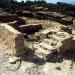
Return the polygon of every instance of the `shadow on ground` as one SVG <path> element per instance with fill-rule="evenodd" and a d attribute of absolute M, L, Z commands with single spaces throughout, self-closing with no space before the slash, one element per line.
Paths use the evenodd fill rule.
<path fill-rule="evenodd" d="M 57 63 L 55 62 L 62 63 L 63 61 L 63 59 L 72 60 L 74 63 L 75 61 L 75 51 L 74 50 L 72 51 L 67 51 L 62 54 L 63 55 L 58 55 L 55 57 L 54 56 L 53 58 L 53 60 L 48 61 L 44 61 L 46 60 L 40 58 L 36 55 L 35 55 L 33 51 L 32 53 L 32 49 L 31 51 L 28 47 L 27 50 L 30 50 L 25 53 L 26 54 L 20 55 L 21 59 L 21 60 L 33 63 L 40 66 L 40 65 L 44 65 L 46 62 Z M 57 58 L 55 60 L 54 58 Z"/>
<path fill-rule="evenodd" d="M 21 60 L 29 62 L 36 64 L 40 66 L 41 65 L 43 65 L 47 62 L 43 61 L 45 60 L 38 57 L 38 56 L 34 54 L 34 50 L 29 49 L 31 48 L 26 47 L 25 48 L 22 52 L 21 55 L 15 54 L 17 55 L 22 58 L 21 59 Z M 21 52 L 16 52 L 19 53 Z"/>

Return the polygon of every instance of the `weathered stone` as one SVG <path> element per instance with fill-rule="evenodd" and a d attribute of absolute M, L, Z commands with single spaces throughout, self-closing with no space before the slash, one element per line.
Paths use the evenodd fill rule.
<path fill-rule="evenodd" d="M 36 32 L 42 29 L 42 26 L 39 24 L 26 24 L 28 25 L 23 25 L 19 26 L 23 33 L 24 32 L 27 33 L 25 32 L 30 33 Z"/>
<path fill-rule="evenodd" d="M 5 23 L 16 21 L 18 21 L 18 24 L 25 24 L 25 21 L 17 16 L 18 15 L 13 15 L 9 14 L 11 15 L 0 15 L 0 22 Z"/>
<path fill-rule="evenodd" d="M 18 31 L 16 30 L 12 27 L 6 24 L 0 24 L 0 42 L 1 46 L 0 44 L 1 48 L 5 49 L 5 53 L 12 54 L 16 54 L 21 53 L 19 52 L 25 48 L 24 43 L 24 38 L 22 34 Z"/>
<path fill-rule="evenodd" d="M 56 67 L 57 70 L 61 70 L 61 68 L 60 67 Z"/>
<path fill-rule="evenodd" d="M 64 16 L 66 17 L 62 18 L 63 22 L 67 24 L 72 24 L 72 19 L 74 19 L 70 16 Z"/>
<path fill-rule="evenodd" d="M 36 50 L 35 50 L 35 54 L 39 57 L 44 59 L 44 60 L 49 61 L 50 60 L 51 61 L 55 60 L 56 61 L 56 60 L 59 60 L 61 58 L 61 56 L 63 53 L 66 52 L 67 50 L 74 50 L 75 48 L 74 45 L 75 45 L 74 41 L 72 40 L 71 35 L 68 33 L 63 31 L 57 30 L 57 31 L 53 29 L 51 30 L 51 29 L 48 29 L 47 31 L 44 31 L 42 32 L 44 35 L 43 37 L 45 38 L 42 41 L 41 43 L 38 44 L 35 44 L 35 46 L 34 47 Z M 47 37 L 44 37 L 45 36 L 47 35 Z M 49 33 L 47 34 L 47 33 Z M 41 36 L 41 35 L 40 35 Z"/>
<path fill-rule="evenodd" d="M 75 20 L 73 20 L 73 25 L 75 25 Z"/>
<path fill-rule="evenodd" d="M 48 28 L 46 29 L 36 33 L 35 34 L 36 37 L 39 37 L 40 40 L 42 40 L 49 37 L 48 36 L 48 35 L 52 35 L 52 34 L 57 32 L 58 31 L 60 30 L 58 29 L 54 29 L 56 30 Z"/>
<path fill-rule="evenodd" d="M 10 64 L 17 63 L 15 62 L 21 59 L 22 58 L 18 57 L 13 57 L 9 58 L 9 63 L 12 63 Z"/>
<path fill-rule="evenodd" d="M 20 16 L 32 17 L 35 15 L 33 15 L 34 13 L 33 12 L 24 10 L 25 11 L 17 11 L 16 13 Z"/>
<path fill-rule="evenodd" d="M 39 39 L 37 38 L 33 35 L 27 35 L 28 39 L 28 40 L 33 41 L 35 41 Z"/>

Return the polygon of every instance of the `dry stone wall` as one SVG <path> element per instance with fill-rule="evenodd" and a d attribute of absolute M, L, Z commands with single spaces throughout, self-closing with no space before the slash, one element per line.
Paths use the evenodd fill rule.
<path fill-rule="evenodd" d="M 18 31 L 16 30 L 12 27 L 7 24 L 0 24 L 0 44 L 1 48 L 5 49 L 5 53 L 14 54 L 16 54 L 20 51 L 25 48 L 24 43 L 24 38 L 22 34 Z"/>

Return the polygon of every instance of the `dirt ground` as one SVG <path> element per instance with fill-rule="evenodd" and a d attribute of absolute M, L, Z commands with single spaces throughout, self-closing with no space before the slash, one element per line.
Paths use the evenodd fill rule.
<path fill-rule="evenodd" d="M 39 63 L 34 62 L 27 60 L 29 61 L 24 60 L 26 61 L 22 60 L 22 61 L 20 64 L 19 61 L 15 64 L 9 64 L 8 60 L 9 61 L 8 59 L 9 58 L 4 55 L 4 52 L 1 48 L 0 50 L 0 75 L 75 75 L 75 62 L 72 61 L 72 58 L 71 60 L 69 59 L 70 60 L 65 59 L 64 58 L 62 62 L 54 62 L 56 63 L 48 62 L 37 62 Z"/>

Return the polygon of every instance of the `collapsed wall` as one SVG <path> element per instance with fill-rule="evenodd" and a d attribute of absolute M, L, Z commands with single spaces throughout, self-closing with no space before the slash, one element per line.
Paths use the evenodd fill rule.
<path fill-rule="evenodd" d="M 24 38 L 22 34 L 18 31 L 16 30 L 12 27 L 7 24 L 3 23 L 4 24 L 0 24 L 0 48 L 5 49 L 5 53 L 11 54 L 15 54 L 15 55 L 19 53 L 17 52 L 19 52 L 25 48 L 24 43 Z"/>

